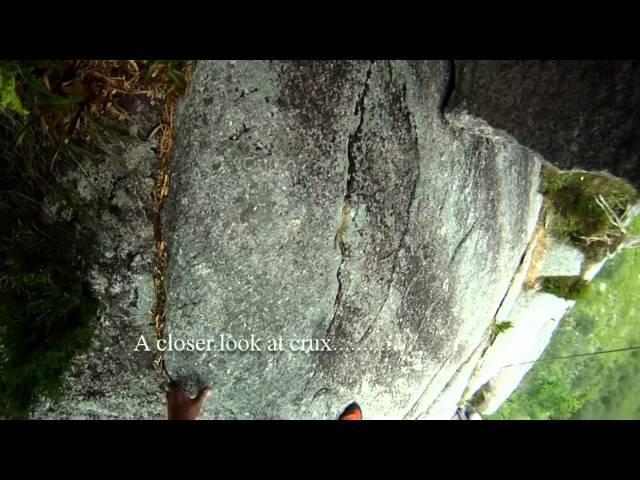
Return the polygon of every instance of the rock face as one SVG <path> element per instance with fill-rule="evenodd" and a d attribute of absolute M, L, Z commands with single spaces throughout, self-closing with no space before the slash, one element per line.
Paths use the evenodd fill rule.
<path fill-rule="evenodd" d="M 568 310 L 572 308 L 575 301 L 560 298 L 546 292 L 525 291 L 519 297 L 513 309 L 506 319 L 512 323 L 512 328 L 498 335 L 483 357 L 478 367 L 478 371 L 469 385 L 469 390 L 474 392 L 484 386 L 484 400 L 477 410 L 483 414 L 493 414 L 498 408 L 515 390 L 524 376 L 531 368 L 544 351 L 560 321 Z"/>
<path fill-rule="evenodd" d="M 579 249 L 569 244 L 560 241 L 556 239 L 550 239 L 549 244 L 544 253 L 538 274 L 540 276 L 577 276 L 581 274 L 585 258 L 584 253 Z"/>
<path fill-rule="evenodd" d="M 523 145 L 541 153 L 546 160 L 563 169 L 604 170 L 630 181 L 640 188 L 640 62 L 634 61 L 455 61 L 455 87 L 446 111 L 455 114 L 466 113 L 513 137 Z"/>
<path fill-rule="evenodd" d="M 210 383 L 215 392 L 204 412 L 203 418 L 335 418 L 346 404 L 357 399 L 367 418 L 450 418 L 456 408 L 441 393 L 460 381 L 498 309 L 520 263 L 539 213 L 538 186 L 541 160 L 508 138 L 494 138 L 444 122 L 441 112 L 447 93 L 450 66 L 445 62 L 337 62 L 213 61 L 197 63 L 190 92 L 179 108 L 177 140 L 165 225 L 169 250 L 167 280 L 167 333 L 175 340 L 213 340 L 210 351 L 169 351 L 165 356 L 169 374 L 193 390 Z M 238 340 L 254 338 L 254 352 L 219 351 L 219 335 Z M 329 346 L 331 351 L 294 352 L 290 340 L 323 339 L 315 347 Z"/>
<path fill-rule="evenodd" d="M 95 231 L 96 247 L 93 258 L 87 259 L 91 264 L 91 283 L 100 305 L 92 346 L 86 353 L 76 358 L 64 381 L 65 393 L 58 403 L 52 404 L 44 399 L 36 408 L 32 418 L 65 419 L 134 419 L 161 418 L 165 416 L 164 396 L 160 376 L 153 370 L 154 352 L 134 351 L 141 334 L 151 341 L 156 338 L 150 313 L 155 299 L 155 289 L 152 274 L 154 265 L 153 190 L 157 159 L 152 142 L 136 141 L 127 146 L 111 145 L 111 153 L 84 164 L 69 174 L 69 180 L 76 184 L 78 192 L 85 202 L 97 212 L 86 227 Z"/>

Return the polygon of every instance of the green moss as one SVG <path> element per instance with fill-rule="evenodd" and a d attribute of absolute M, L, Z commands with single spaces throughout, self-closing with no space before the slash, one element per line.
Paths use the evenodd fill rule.
<path fill-rule="evenodd" d="M 486 392 L 489 386 L 485 385 L 478 390 L 469 401 L 469 404 L 475 409 L 480 409 L 482 405 L 486 402 Z"/>
<path fill-rule="evenodd" d="M 588 284 L 588 282 L 580 277 L 574 276 L 551 276 L 543 278 L 542 290 L 546 292 L 551 293 L 562 298 L 576 300 L 582 296 Z"/>
<path fill-rule="evenodd" d="M 583 250 L 589 260 L 597 261 L 603 258 L 623 241 L 623 233 L 611 223 L 602 207 L 597 203 L 596 198 L 600 195 L 617 215 L 622 215 L 628 206 L 638 200 L 639 194 L 628 182 L 600 173 L 574 172 L 557 172 L 545 168 L 541 189 L 546 198 L 550 216 L 550 223 L 547 227 L 552 236 L 569 241 Z"/>
<path fill-rule="evenodd" d="M 13 63 L 4 61 L 0 63 L 0 109 L 11 110 L 23 115 L 28 113 L 24 108 L 16 92 L 16 83 L 17 67 Z"/>

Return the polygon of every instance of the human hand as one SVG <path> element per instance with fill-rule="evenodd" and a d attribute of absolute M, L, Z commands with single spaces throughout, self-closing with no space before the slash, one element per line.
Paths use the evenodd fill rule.
<path fill-rule="evenodd" d="M 210 396 L 212 392 L 211 388 L 206 387 L 199 391 L 197 395 L 193 399 L 181 388 L 176 384 L 172 382 L 169 386 L 167 393 L 167 408 L 169 420 L 195 420 L 200 414 L 206 399 Z"/>

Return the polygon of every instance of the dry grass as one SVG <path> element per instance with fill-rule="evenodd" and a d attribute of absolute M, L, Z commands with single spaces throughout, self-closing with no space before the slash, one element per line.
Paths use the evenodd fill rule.
<path fill-rule="evenodd" d="M 156 300 L 153 312 L 154 324 L 158 339 L 164 338 L 166 289 L 164 285 L 167 254 L 167 245 L 162 238 L 161 219 L 161 212 L 169 192 L 171 169 L 171 161 L 175 140 L 176 131 L 175 126 L 175 109 L 178 93 L 170 88 L 165 97 L 165 107 L 160 128 L 161 133 L 160 146 L 160 168 L 158 174 L 155 191 L 155 206 L 156 220 L 155 224 L 156 240 L 156 268 L 154 274 L 154 278 L 156 290 Z M 168 376 L 166 370 L 162 353 L 160 351 L 154 363 L 156 370 L 162 375 Z M 188 85 L 191 78 L 191 68 L 188 64 L 182 71 Z"/>
<path fill-rule="evenodd" d="M 62 220 L 51 223 L 42 214 L 41 201 L 54 193 L 69 194 L 69 203 L 82 216 L 92 214 L 93 210 L 81 211 L 86 205 L 76 205 L 72 191 L 59 184 L 67 168 L 79 167 L 78 160 L 89 158 L 120 140 L 126 143 L 131 119 L 123 105 L 151 105 L 145 115 L 150 130 L 154 122 L 158 125 L 148 137 L 159 141 L 159 165 L 154 193 L 156 266 L 153 273 L 156 290 L 155 304 L 149 318 L 159 338 L 164 336 L 165 272 L 167 246 L 162 237 L 160 214 L 169 190 L 171 156 L 175 137 L 175 100 L 185 89 L 190 73 L 187 66 L 178 62 L 169 63 L 129 60 L 74 60 L 28 61 L 3 61 L 3 66 L 11 65 L 11 94 L 19 99 L 20 111 L 1 111 L 0 147 L 2 151 L 0 204 L 3 221 L 0 230 L 0 263 L 7 267 L 0 272 L 0 320 L 0 328 L 3 332 L 0 383 L 0 416 L 20 417 L 27 414 L 32 404 L 41 395 L 53 398 L 61 392 L 61 379 L 76 354 L 90 347 L 94 321 L 98 305 L 86 280 L 86 260 L 93 250 L 93 241 L 75 220 Z M 161 356 L 154 362 L 159 373 L 167 377 Z M 147 96 L 153 101 L 131 102 L 131 96 Z"/>
<path fill-rule="evenodd" d="M 342 209 L 342 216 L 341 223 L 336 233 L 335 238 L 335 246 L 339 248 L 343 256 L 346 252 L 345 239 L 349 225 L 350 212 L 350 208 L 348 203 L 344 201 Z"/>
<path fill-rule="evenodd" d="M 537 228 L 533 238 L 534 247 L 530 264 L 526 275 L 525 284 L 525 288 L 530 289 L 536 289 L 541 287 L 539 276 L 539 272 L 544 258 L 549 245 L 549 240 L 546 234 L 545 226 L 545 222 L 542 222 Z"/>
<path fill-rule="evenodd" d="M 129 120 L 129 114 L 118 106 L 117 98 L 128 95 L 144 95 L 164 105 L 161 122 L 158 127 L 151 132 L 149 139 L 159 133 L 160 163 L 154 192 L 156 265 L 154 271 L 154 280 L 156 295 L 154 307 L 152 312 L 154 328 L 158 339 L 164 338 L 166 293 L 165 286 L 165 275 L 167 255 L 167 246 L 162 237 L 161 212 L 170 189 L 171 160 L 175 139 L 175 112 L 176 100 L 181 93 L 172 79 L 169 65 L 156 62 L 129 60 L 98 60 L 94 61 L 78 61 L 73 67 L 80 77 L 81 94 L 86 100 L 77 108 L 84 109 L 93 115 L 109 115 L 124 123 Z M 154 362 L 155 369 L 161 375 L 167 375 L 161 352 Z M 188 86 L 191 75 L 191 67 L 187 63 L 179 71 Z"/>
<path fill-rule="evenodd" d="M 153 65 L 148 61 L 124 60 L 66 60 L 57 69 L 33 71 L 34 77 L 31 82 L 24 82 L 23 95 L 30 98 L 32 113 L 40 124 L 48 142 L 54 145 L 66 144 L 73 139 L 79 139 L 88 144 L 92 144 L 96 139 L 92 127 L 92 120 L 110 118 L 123 122 L 130 120 L 129 113 L 118 105 L 118 100 L 125 96 L 134 95 L 144 95 L 160 102 L 165 102 L 174 94 L 175 84 L 169 77 L 168 68 L 161 65 Z M 67 108 L 54 108 L 63 103 Z M 51 103 L 51 98 L 55 99 L 58 103 Z"/>
<path fill-rule="evenodd" d="M 129 113 L 119 106 L 119 100 L 128 95 L 144 95 L 164 106 L 160 123 L 149 135 L 149 139 L 159 134 L 160 162 L 154 193 L 156 265 L 154 271 L 154 280 L 156 292 L 155 304 L 152 311 L 154 328 L 159 339 L 164 337 L 166 291 L 164 282 L 167 253 L 167 246 L 162 237 L 160 215 L 170 189 L 171 159 L 175 138 L 175 112 L 176 100 L 183 92 L 176 82 L 176 73 L 188 86 L 191 75 L 191 66 L 186 64 L 179 68 L 173 65 L 141 60 L 72 60 L 64 62 L 64 72 L 72 72 L 72 79 L 51 78 L 45 73 L 39 79 L 51 92 L 57 95 L 82 99 L 70 109 L 63 111 L 35 111 L 49 136 L 51 143 L 66 144 L 74 137 L 90 144 L 97 140 L 91 124 L 92 120 L 109 118 L 126 124 L 131 119 Z M 166 375 L 163 357 L 159 354 L 153 364 L 160 375 Z"/>
<path fill-rule="evenodd" d="M 81 84 L 85 89 L 82 93 L 88 100 L 84 106 L 91 114 L 110 115 L 121 121 L 129 120 L 129 114 L 117 105 L 117 98 L 124 95 L 144 95 L 165 105 L 160 124 L 148 137 L 160 134 L 160 164 L 154 191 L 156 255 L 156 265 L 154 271 L 154 280 L 156 293 L 155 304 L 152 312 L 155 331 L 158 339 L 164 338 L 166 290 L 164 286 L 167 254 L 167 246 L 162 237 L 161 220 L 161 212 L 170 189 L 171 160 L 175 139 L 175 112 L 176 100 L 181 93 L 172 79 L 169 66 L 145 61 L 125 60 L 100 60 L 96 61 L 81 61 L 74 66 L 83 80 Z M 154 363 L 155 370 L 161 375 L 167 374 L 164 364 L 164 358 L 160 352 Z M 188 85 L 191 75 L 191 67 L 187 64 L 179 70 Z"/>

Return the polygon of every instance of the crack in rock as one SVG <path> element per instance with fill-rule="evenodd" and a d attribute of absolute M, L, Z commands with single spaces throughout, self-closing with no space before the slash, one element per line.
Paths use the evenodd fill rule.
<path fill-rule="evenodd" d="M 411 212 L 415 201 L 416 191 L 420 175 L 420 166 L 418 161 L 417 168 L 417 172 L 412 186 L 407 209 L 407 219 L 403 229 L 397 249 L 394 249 L 391 254 L 395 255 L 395 259 L 393 264 L 389 282 L 387 284 L 387 293 L 385 299 L 382 304 L 375 317 L 367 327 L 357 343 L 361 343 L 367 339 L 371 333 L 385 305 L 388 303 L 400 260 L 400 254 L 406 247 L 406 238 L 409 228 L 411 217 Z M 402 104 L 407 107 L 406 114 L 408 123 L 412 128 L 415 143 L 417 144 L 417 129 L 415 123 L 412 119 L 412 113 L 408 110 L 407 93 L 407 85 L 405 81 L 402 91 Z M 389 73 L 392 79 L 392 69 L 390 63 L 388 63 Z"/>
<path fill-rule="evenodd" d="M 439 109 L 440 114 L 442 118 L 444 118 L 444 114 L 447 107 L 453 95 L 455 89 L 456 79 L 455 64 L 455 60 L 449 60 L 449 74 L 445 90 Z"/>
<path fill-rule="evenodd" d="M 356 163 L 354 149 L 361 143 L 362 127 L 364 122 L 365 108 L 365 99 L 369 89 L 369 85 L 372 72 L 372 67 L 375 62 L 371 60 L 367 70 L 364 85 L 362 91 L 357 100 L 354 114 L 359 116 L 358 124 L 354 132 L 349 135 L 347 149 L 347 159 L 348 163 L 344 197 L 343 201 L 342 216 L 341 224 L 336 235 L 336 243 L 340 249 L 342 258 L 336 273 L 338 285 L 332 318 L 327 329 L 327 336 L 331 333 L 343 295 L 343 290 L 342 273 L 348 253 L 346 247 L 343 236 L 346 230 L 349 219 L 351 207 L 351 197 L 353 190 L 353 184 L 356 173 Z"/>
<path fill-rule="evenodd" d="M 462 246 L 468 239 L 475 228 L 477 224 L 478 220 L 478 218 L 475 219 L 471 227 L 469 229 L 463 236 L 456 246 L 449 262 L 449 268 L 453 264 Z"/>

